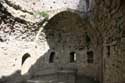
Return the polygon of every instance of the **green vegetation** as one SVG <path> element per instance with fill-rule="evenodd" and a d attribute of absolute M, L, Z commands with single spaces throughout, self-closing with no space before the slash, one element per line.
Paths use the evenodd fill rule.
<path fill-rule="evenodd" d="M 47 18 L 49 17 L 49 16 L 48 12 L 44 11 L 40 11 L 36 12 L 35 16 L 39 15 L 40 16 Z"/>

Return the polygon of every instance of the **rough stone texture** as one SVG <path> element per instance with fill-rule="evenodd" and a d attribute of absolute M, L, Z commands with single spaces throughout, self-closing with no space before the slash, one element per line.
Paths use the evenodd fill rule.
<path fill-rule="evenodd" d="M 110 0 L 111 1 L 106 0 L 101 2 L 100 1 L 100 5 L 97 5 L 97 8 L 98 12 L 96 12 L 98 19 L 96 20 L 100 20 L 95 22 L 97 23 L 98 21 L 99 25 L 99 30 L 104 33 L 100 33 L 103 35 L 104 42 L 105 40 L 104 45 L 104 56 L 103 60 L 104 60 L 103 64 L 104 62 L 103 75 L 104 73 L 103 77 L 104 83 L 124 83 L 124 77 L 123 79 L 124 72 L 122 70 L 124 66 L 124 62 L 123 64 L 124 58 L 122 54 L 123 52 L 121 48 L 122 44 L 121 43 L 122 36 L 121 36 L 124 30 L 124 18 L 123 14 L 124 12 L 123 10 L 124 6 L 124 2 L 119 0 L 120 1 Z M 106 53 L 107 47 L 105 46 L 110 46 L 110 56 L 108 57 L 107 51 Z M 121 2 L 121 6 L 120 4 Z M 106 18 L 108 19 L 105 19 Z M 123 45 L 124 47 L 124 44 Z"/>
<path fill-rule="evenodd" d="M 30 2 L 27 0 L 3 0 L 3 1 L 7 2 L 2 4 L 7 8 L 9 12 L 13 14 L 15 17 L 19 17 L 28 21 L 34 22 L 38 22 L 38 21 L 43 19 L 42 14 L 41 16 L 41 12 L 45 12 L 50 15 L 48 16 L 51 17 L 58 13 L 59 12 L 69 9 L 76 10 L 80 12 L 84 12 L 86 11 L 86 7 L 85 0 L 74 0 L 76 1 L 72 0 L 30 0 Z M 80 6 L 79 4 L 80 2 Z"/>
<path fill-rule="evenodd" d="M 0 37 L 1 43 L 0 41 L 1 46 L 0 44 L 1 59 L 1 63 L 3 64 L 0 64 L 1 68 L 0 74 L 2 75 L 6 75 L 11 74 L 16 71 L 16 70 L 21 69 L 21 59 L 23 55 L 27 52 L 29 52 L 34 55 L 36 55 L 35 52 L 34 48 L 38 50 L 39 49 L 44 50 L 43 52 L 47 49 L 43 49 L 43 48 L 48 47 L 45 41 L 44 43 L 43 43 L 38 46 L 33 40 L 35 39 L 36 32 L 38 31 L 39 27 L 39 26 L 41 22 L 37 23 L 34 23 L 28 22 L 22 19 L 13 17 L 10 13 L 8 13 L 6 9 L 1 5 L 3 4 L 0 4 L 1 8 L 0 15 L 1 15 L 0 20 L 1 18 L 0 22 L 1 26 L 0 27 Z M 43 41 L 43 39 L 45 38 L 41 37 L 41 41 Z M 42 47 L 42 49 L 40 45 L 44 46 Z M 40 56 L 38 55 L 39 56 L 35 58 L 37 58 Z M 34 50 L 34 52 L 31 51 Z M 38 53 L 41 54 L 43 53 Z M 41 52 L 40 50 L 39 52 Z"/>
<path fill-rule="evenodd" d="M 79 76 L 84 75 L 90 77 L 90 78 L 99 80 L 99 75 L 100 73 L 98 68 L 100 63 L 98 59 L 97 61 L 96 58 L 100 58 L 100 56 L 95 56 L 98 52 L 99 55 L 99 53 L 96 48 L 96 50 L 95 51 L 93 45 L 90 41 L 91 46 L 88 50 L 86 46 L 85 42 L 86 44 L 85 38 L 86 40 L 85 32 L 85 28 L 87 28 L 85 20 L 82 20 L 79 15 L 69 12 L 63 12 L 56 15 L 56 16 L 49 20 L 47 25 L 45 27 L 44 31 L 46 35 L 47 42 L 50 48 L 47 53 L 40 58 L 35 65 L 31 67 L 29 71 L 31 78 L 29 79 L 33 79 L 32 76 L 33 76 L 35 80 L 37 76 L 41 77 L 41 79 L 46 78 L 44 77 L 48 78 L 48 82 L 50 80 L 48 76 L 52 75 L 50 74 L 56 74 L 58 77 L 60 72 L 63 78 L 64 77 L 64 79 L 68 79 L 70 74 L 67 73 L 70 73 L 71 71 L 71 79 L 72 77 L 74 78 L 74 73 L 75 75 L 76 73 L 75 78 L 77 78 L 76 75 L 79 77 Z M 87 62 L 87 51 L 92 51 L 94 52 L 94 62 L 89 64 Z M 70 54 L 71 52 L 75 52 L 76 54 L 76 62 L 71 63 L 70 60 Z M 49 60 L 51 52 L 55 52 L 55 54 L 54 63 L 49 63 Z M 76 79 L 71 80 L 69 78 L 69 81 L 68 80 L 63 80 L 59 78 L 56 80 L 59 82 L 61 80 L 66 83 L 74 83 Z M 74 80 L 74 82 L 68 82 L 71 81 L 72 81 Z M 68 74 L 66 76 L 65 78 L 65 74 Z M 78 81 L 81 80 L 80 78 Z M 72 17 L 74 18 L 69 18 Z M 72 25 L 69 25 L 70 24 Z M 38 72 L 35 72 L 36 71 Z"/>
<path fill-rule="evenodd" d="M 2 59 L 2 63 L 6 63 L 6 61 L 4 59 L 8 59 L 8 61 L 7 64 L 1 64 L 1 67 L 2 67 L 1 75 L 7 75 L 7 74 L 10 74 L 13 73 L 15 70 L 17 70 L 17 69 L 21 69 L 21 59 L 24 53 L 25 54 L 26 52 L 30 52 L 32 57 L 35 54 L 36 56 L 37 52 L 34 51 L 33 53 L 30 51 L 35 50 L 39 52 L 43 52 L 43 53 L 38 53 L 38 55 L 37 56 L 39 56 L 39 55 L 41 56 L 42 54 L 44 54 L 44 50 L 47 50 L 48 48 L 47 42 L 45 41 L 46 39 L 45 39 L 45 34 L 41 32 L 41 34 L 42 36 L 39 37 L 39 41 L 37 43 L 33 41 L 35 40 L 35 36 L 37 35 L 37 33 L 40 27 L 39 28 L 41 22 L 39 21 L 40 22 L 32 23 L 32 21 L 31 20 L 34 20 L 34 22 L 35 22 L 35 18 L 33 19 L 32 18 L 30 19 L 30 17 L 28 17 L 30 20 L 27 19 L 27 18 L 22 18 L 19 12 L 18 12 L 19 11 L 23 14 L 25 14 L 24 11 L 22 11 L 22 10 L 27 10 L 27 11 L 30 11 L 30 9 L 29 8 L 33 9 L 30 6 L 31 6 L 31 4 L 33 4 L 31 0 L 31 3 L 25 3 L 26 0 L 24 0 L 22 5 L 22 0 L 21 0 L 15 3 L 15 1 L 11 1 L 11 0 L 6 0 L 5 1 L 4 0 L 1 2 L 2 4 L 0 4 L 1 7 L 1 11 L 0 12 L 1 13 L 1 17 L 0 18 L 2 19 L 0 20 L 1 22 L 0 23 L 1 23 L 1 26 L 0 26 L 0 38 L 1 38 L 1 57 L 2 55 L 5 55 L 5 57 L 0 59 Z M 31 12 L 36 13 L 38 12 L 38 9 L 40 10 L 43 10 L 44 11 L 45 9 L 47 9 L 46 11 L 48 11 L 48 9 L 47 9 L 49 7 L 50 8 L 50 6 L 52 6 L 53 5 L 55 9 L 54 9 L 54 13 L 57 13 L 64 10 L 66 10 L 68 8 L 76 9 L 79 2 L 79 1 L 74 2 L 73 4 L 71 3 L 72 2 L 72 0 L 67 1 L 66 4 L 69 4 L 67 6 L 65 6 L 65 8 L 61 7 L 63 9 L 57 8 L 61 6 L 57 6 L 55 7 L 55 5 L 53 5 L 54 3 L 52 1 L 49 2 L 49 4 L 48 4 L 48 1 L 44 1 L 44 2 L 40 3 L 41 1 L 36 1 L 37 4 L 41 3 L 40 4 L 46 3 L 45 4 L 48 4 L 48 5 L 45 5 L 45 7 L 42 7 L 42 8 L 44 8 L 44 10 L 43 9 L 39 9 L 39 8 L 41 8 L 42 5 L 40 7 L 36 8 L 36 6 L 33 7 L 34 9 L 36 9 L 36 12 L 33 12 L 32 10 Z M 56 5 L 60 5 L 63 6 L 63 5 L 61 5 L 62 3 L 63 2 L 63 4 L 65 4 L 63 1 L 63 0 L 62 1 L 55 1 L 55 3 Z M 15 9 L 15 5 L 18 6 L 18 5 L 22 7 L 22 10 L 21 11 L 19 10 L 20 8 L 19 9 L 17 8 L 17 9 Z M 39 19 L 43 19 L 43 17 L 39 17 Z M 35 59 L 33 61 L 37 60 L 36 58 L 32 58 Z M 53 12 L 49 13 L 53 15 Z M 16 62 L 16 64 L 15 64 L 15 58 L 17 62 Z M 13 66 L 12 67 L 10 63 L 12 63 Z M 51 11 L 53 11 L 53 9 L 50 9 Z M 6 65 L 10 65 L 10 66 L 6 66 Z M 14 3 L 16 4 L 13 6 Z M 52 5 L 49 5 L 49 4 L 52 4 Z M 27 63 L 27 65 L 30 63 Z M 39 50 L 41 49 L 42 51 Z M 56 2 L 58 2 L 57 4 Z M 18 3 L 20 3 L 20 5 Z M 10 71 L 7 71 L 10 70 Z M 81 6 L 82 7 L 82 5 Z M 51 17 L 51 15 L 50 16 Z"/>
<path fill-rule="evenodd" d="M 124 26 L 125 26 L 124 22 L 125 16 L 124 17 L 125 12 L 124 7 L 125 9 L 125 0 L 89 0 L 89 2 L 85 2 L 85 0 L 42 0 L 34 0 L 28 3 L 27 4 L 27 0 L 5 0 L 5 1 L 1 2 L 0 7 L 0 53 L 0 58 L 1 62 L 0 67 L 0 72 L 1 76 L 9 76 L 7 77 L 2 77 L 2 82 L 7 83 L 13 83 L 14 80 L 16 83 L 20 83 L 24 80 L 27 80 L 28 82 L 35 81 L 60 83 L 64 82 L 65 83 L 76 83 L 85 82 L 92 83 L 89 81 L 100 81 L 100 83 L 125 83 L 125 59 L 124 55 L 125 47 L 125 31 Z M 44 28 L 41 28 L 41 25 L 43 25 L 43 21 L 41 22 L 45 17 L 38 15 L 38 20 L 37 16 L 33 17 L 36 13 L 41 12 L 41 10 L 47 12 L 49 15 L 49 19 Z M 94 55 L 94 62 L 91 64 L 87 62 L 87 51 L 93 51 Z M 76 52 L 76 62 L 72 63 L 70 61 L 70 52 Z M 22 58 L 25 53 L 29 53 L 31 56 L 21 66 Z M 49 60 L 51 52 L 55 52 L 54 62 L 49 64 Z M 15 5 L 11 5 L 14 4 L 21 6 L 16 9 Z M 22 13 L 14 15 L 18 13 L 17 9 Z M 11 4 L 7 4 L 7 1 L 11 2 Z M 21 15 L 25 15 L 26 12 L 26 16 L 21 17 Z M 16 71 L 21 69 L 21 72 Z M 26 75 L 20 75 L 24 73 Z M 17 76 L 18 78 L 13 79 Z M 42 31 L 39 33 L 40 29 Z"/>

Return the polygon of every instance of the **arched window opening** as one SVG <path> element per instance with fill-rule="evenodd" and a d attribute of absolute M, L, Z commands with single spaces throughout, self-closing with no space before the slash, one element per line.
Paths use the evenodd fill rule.
<path fill-rule="evenodd" d="M 94 56 L 93 51 L 88 51 L 87 54 L 87 62 L 89 63 L 93 63 L 94 61 Z"/>
<path fill-rule="evenodd" d="M 53 63 L 54 62 L 55 52 L 51 52 L 49 59 L 49 63 Z"/>
<path fill-rule="evenodd" d="M 70 55 L 70 60 L 71 64 L 72 62 L 76 62 L 76 53 L 75 52 L 71 52 Z"/>
<path fill-rule="evenodd" d="M 25 53 L 22 58 L 22 65 L 23 65 L 27 58 L 31 57 L 29 53 Z"/>

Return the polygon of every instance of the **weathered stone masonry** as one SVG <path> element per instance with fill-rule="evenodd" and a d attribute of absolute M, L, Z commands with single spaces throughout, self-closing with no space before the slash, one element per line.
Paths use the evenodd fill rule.
<path fill-rule="evenodd" d="M 78 83 L 92 80 L 94 82 L 98 81 L 101 83 L 125 83 L 125 64 L 124 49 L 125 45 L 124 44 L 125 40 L 124 35 L 124 18 L 125 20 L 124 13 L 125 13 L 124 8 L 125 4 L 123 0 L 87 0 L 87 7 L 84 1 L 81 3 L 76 1 L 71 3 L 67 1 L 70 6 L 65 5 L 63 9 L 50 13 L 50 16 L 49 20 L 42 30 L 37 42 L 34 42 L 35 37 L 40 27 L 39 23 L 34 23 L 26 21 L 22 18 L 16 18 L 8 12 L 1 3 L 2 10 L 1 8 L 0 13 L 1 13 L 0 20 L 0 36 L 1 46 L 0 44 L 1 60 L 0 69 L 1 75 L 9 75 L 13 73 L 17 70 L 21 70 L 22 73 L 25 73 L 27 82 L 33 81 L 50 82 L 58 83 L 62 82 L 69 83 Z M 31 56 L 23 62 L 21 66 L 22 58 L 27 53 Z M 53 10 L 53 7 L 45 6 L 44 5 L 43 9 L 49 8 Z M 56 1 L 52 4 L 59 4 Z M 73 3 L 80 3 L 76 5 Z M 47 3 L 41 2 L 45 4 Z M 40 9 L 35 8 L 38 10 Z"/>

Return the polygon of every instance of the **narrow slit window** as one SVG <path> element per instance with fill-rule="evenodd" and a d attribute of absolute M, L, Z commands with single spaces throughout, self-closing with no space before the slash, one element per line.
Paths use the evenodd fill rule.
<path fill-rule="evenodd" d="M 107 57 L 110 57 L 110 46 L 107 46 Z"/>
<path fill-rule="evenodd" d="M 93 63 L 94 61 L 94 55 L 92 51 L 88 51 L 90 52 L 87 52 L 87 62 L 89 63 Z"/>
<path fill-rule="evenodd" d="M 53 63 L 54 62 L 55 52 L 51 52 L 49 59 L 49 63 Z"/>
<path fill-rule="evenodd" d="M 76 62 L 76 53 L 75 52 L 71 52 L 70 55 L 70 60 L 71 64 L 72 62 Z"/>

